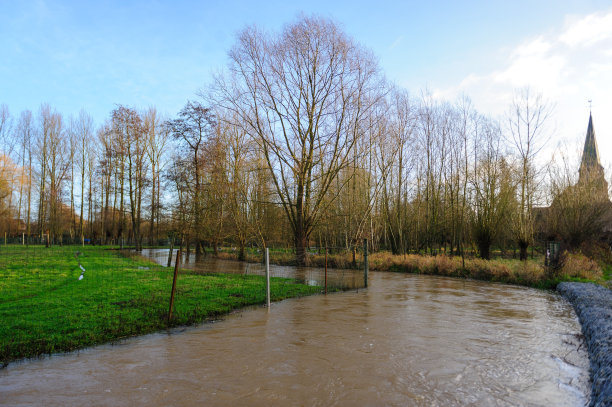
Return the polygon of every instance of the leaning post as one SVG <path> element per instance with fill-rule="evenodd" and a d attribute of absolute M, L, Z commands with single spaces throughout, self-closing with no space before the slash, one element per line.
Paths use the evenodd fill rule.
<path fill-rule="evenodd" d="M 172 287 L 171 294 L 169 310 L 168 319 L 168 324 L 170 324 L 172 313 L 174 300 L 176 285 L 178 271 L 180 260 L 181 252 L 180 248 L 177 253 L 175 264 L 174 274 Z"/>
<path fill-rule="evenodd" d="M 368 240 L 364 238 L 364 285 L 367 289 L 368 285 L 368 273 L 369 269 L 368 256 Z"/>

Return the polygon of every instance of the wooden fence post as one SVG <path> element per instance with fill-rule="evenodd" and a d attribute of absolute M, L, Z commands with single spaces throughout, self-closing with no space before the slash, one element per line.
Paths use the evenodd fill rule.
<path fill-rule="evenodd" d="M 168 324 L 170 324 L 172 313 L 174 300 L 176 285 L 178 270 L 180 262 L 180 260 L 181 250 L 179 249 L 177 253 L 175 264 L 173 282 L 172 286 L 170 302 L 168 318 Z"/>

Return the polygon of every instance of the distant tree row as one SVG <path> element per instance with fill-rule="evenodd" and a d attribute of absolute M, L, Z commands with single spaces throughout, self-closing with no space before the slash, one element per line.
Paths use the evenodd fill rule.
<path fill-rule="evenodd" d="M 442 251 L 462 256 L 468 248 L 477 250 L 481 257 L 490 258 L 492 247 L 517 248 L 523 260 L 538 236 L 561 239 L 574 246 L 600 235 L 605 219 L 605 207 L 580 210 L 582 218 L 572 215 L 585 191 L 568 188 L 576 183 L 575 170 L 565 160 L 556 165 L 538 156 L 549 137 L 546 128 L 551 106 L 527 89 L 518 91 L 506 117 L 500 123 L 477 112 L 466 97 L 454 103 L 436 99 L 426 93 L 416 99 L 386 81 L 374 57 L 327 19 L 303 17 L 276 34 L 267 34 L 255 28 L 244 29 L 230 52 L 228 71 L 215 77 L 211 87 L 201 91 L 198 101 L 189 101 L 175 118 L 160 117 L 155 108 L 141 110 L 119 105 L 97 129 L 86 111 L 67 119 L 51 107 L 43 104 L 35 115 L 28 110 L 13 118 L 4 104 L 0 110 L 0 230 L 8 236 L 33 239 L 51 244 L 86 240 L 102 244 L 160 244 L 176 238 L 199 254 L 222 245 L 236 246 L 242 259 L 248 246 L 294 246 L 298 263 L 305 263 L 308 246 L 355 248 L 366 237 L 374 250 L 387 249 L 397 253 Z M 543 216 L 539 208 L 557 199 L 558 204 Z"/>

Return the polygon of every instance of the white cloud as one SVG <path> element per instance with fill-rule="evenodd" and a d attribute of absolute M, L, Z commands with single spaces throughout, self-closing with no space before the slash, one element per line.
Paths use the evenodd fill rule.
<path fill-rule="evenodd" d="M 585 17 L 568 25 L 566 29 L 559 38 L 560 41 L 572 47 L 581 46 L 591 46 L 603 40 L 612 38 L 612 13 L 606 14 L 601 14 L 597 13 Z"/>
<path fill-rule="evenodd" d="M 589 107 L 588 100 L 593 100 L 593 118 L 603 163 L 606 168 L 612 161 L 612 10 L 607 13 L 598 13 L 577 18 L 554 31 L 550 31 L 537 37 L 520 41 L 496 69 L 486 74 L 469 74 L 457 87 L 435 90 L 434 95 L 449 99 L 462 93 L 469 94 L 478 110 L 499 118 L 507 111 L 515 90 L 527 86 L 538 92 L 557 107 L 549 127 L 554 133 L 552 138 L 554 142 L 577 140 L 583 139 L 587 127 Z"/>
<path fill-rule="evenodd" d="M 491 74 L 491 79 L 498 83 L 509 84 L 515 87 L 522 87 L 537 83 L 537 88 L 546 93 L 555 92 L 558 86 L 562 83 L 562 79 L 566 76 L 567 62 L 565 56 L 555 55 L 532 55 L 530 56 L 523 56 L 514 60 L 505 70 Z"/>
<path fill-rule="evenodd" d="M 552 44 L 547 41 L 542 37 L 537 38 L 526 42 L 520 45 L 514 50 L 512 54 L 513 58 L 518 58 L 534 56 L 539 56 L 546 53 L 552 48 Z"/>

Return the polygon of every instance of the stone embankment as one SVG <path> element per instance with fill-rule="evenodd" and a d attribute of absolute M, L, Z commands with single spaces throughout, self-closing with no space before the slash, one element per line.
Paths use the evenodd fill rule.
<path fill-rule="evenodd" d="M 612 291 L 604 287 L 589 283 L 566 283 L 557 285 L 557 291 L 572 304 L 580 321 L 587 346 L 591 365 L 592 390 L 590 406 L 597 407 L 612 406 Z"/>

